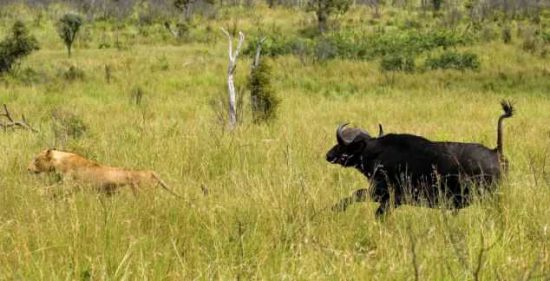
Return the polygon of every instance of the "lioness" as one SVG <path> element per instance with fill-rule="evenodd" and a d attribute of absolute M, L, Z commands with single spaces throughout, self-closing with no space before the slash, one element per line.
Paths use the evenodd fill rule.
<path fill-rule="evenodd" d="M 28 171 L 34 173 L 55 172 L 61 175 L 63 180 L 68 179 L 85 184 L 89 184 L 105 192 L 110 193 L 115 192 L 118 187 L 129 185 L 134 193 L 137 193 L 138 186 L 159 184 L 167 191 L 177 197 L 181 197 L 170 190 L 166 183 L 160 179 L 156 173 L 152 171 L 141 171 L 129 170 L 121 168 L 105 166 L 93 161 L 87 159 L 77 154 L 53 149 L 45 149 L 32 160 L 28 167 Z"/>

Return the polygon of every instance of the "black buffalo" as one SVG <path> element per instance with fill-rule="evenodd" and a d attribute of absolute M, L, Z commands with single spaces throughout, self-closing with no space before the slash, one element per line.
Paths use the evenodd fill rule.
<path fill-rule="evenodd" d="M 490 149 L 478 143 L 434 142 L 419 136 L 407 134 L 391 134 L 383 135 L 382 128 L 378 137 L 371 137 L 365 130 L 354 128 L 345 128 L 346 124 L 339 126 L 336 133 L 338 143 L 327 153 L 326 158 L 328 162 L 348 167 L 355 167 L 370 180 L 370 188 L 356 190 L 352 196 L 342 199 L 332 210 L 344 211 L 351 203 L 365 201 L 368 195 L 380 205 L 376 212 L 377 217 L 385 214 L 389 207 L 396 207 L 403 204 L 424 205 L 431 207 L 442 206 L 457 210 L 469 206 L 475 193 L 494 190 L 501 175 L 508 165 L 503 155 L 502 121 L 512 116 L 513 108 L 510 102 L 501 101 L 504 112 L 498 120 L 496 148 Z"/>

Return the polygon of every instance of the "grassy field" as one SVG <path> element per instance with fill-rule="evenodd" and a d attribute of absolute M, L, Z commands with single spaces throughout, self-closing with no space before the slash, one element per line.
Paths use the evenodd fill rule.
<path fill-rule="evenodd" d="M 246 111 L 242 123 L 231 133 L 219 122 L 217 101 L 224 97 L 227 60 L 227 41 L 217 28 L 226 25 L 237 11 L 229 10 L 212 23 L 216 39 L 211 42 L 173 43 L 170 38 L 160 42 L 145 36 L 126 37 L 126 49 L 97 49 L 101 26 L 90 26 L 84 33 L 88 39 L 77 42 L 72 59 L 68 59 L 50 19 L 29 30 L 38 37 L 42 49 L 24 60 L 17 73 L 0 77 L 0 103 L 6 103 L 16 117 L 23 113 L 40 132 L 12 131 L 0 132 L 0 280 L 408 280 L 550 280 L 550 79 L 550 59 L 522 51 L 520 40 L 505 45 L 497 40 L 460 48 L 477 52 L 482 66 L 479 71 L 430 71 L 413 73 L 381 73 L 377 61 L 335 60 L 305 64 L 293 55 L 273 58 L 273 85 L 281 101 L 277 120 L 270 124 L 254 125 Z M 479 142 L 490 147 L 496 146 L 496 125 L 500 99 L 511 99 L 518 114 L 504 123 L 505 153 L 512 165 L 496 196 L 454 214 L 443 210 L 404 206 L 398 209 L 382 222 L 374 218 L 375 203 L 356 204 L 343 213 L 333 213 L 327 208 L 356 189 L 367 186 L 367 180 L 356 171 L 329 164 L 324 155 L 335 142 L 335 127 L 344 120 L 376 133 L 379 121 L 387 131 L 419 134 L 433 140 Z M 109 198 L 86 190 L 61 199 L 52 199 L 41 190 L 55 181 L 54 177 L 29 175 L 26 168 L 32 157 L 45 148 L 53 146 L 78 153 L 102 163 L 130 168 L 153 169 L 184 199 L 177 199 L 160 189 L 144 191 L 136 197 L 127 189 Z M 260 14 L 263 26 L 280 25 L 282 31 L 312 22 L 300 11 L 260 7 L 254 12 L 243 13 L 239 27 L 252 33 Z M 73 117 L 86 126 L 81 137 L 60 137 L 54 116 Z M 251 60 L 243 55 L 237 69 L 237 86 L 244 87 Z M 72 66 L 84 72 L 82 79 L 67 80 L 63 74 Z M 138 86 L 144 91 L 142 103 L 137 106 L 130 95 Z M 369 12 L 358 8 L 343 19 L 349 23 Z M 105 65 L 112 69 L 112 81 L 106 82 Z M 2 18 L 3 32 L 11 25 L 10 18 Z M 25 9 L 19 12 L 30 22 L 33 14 Z"/>

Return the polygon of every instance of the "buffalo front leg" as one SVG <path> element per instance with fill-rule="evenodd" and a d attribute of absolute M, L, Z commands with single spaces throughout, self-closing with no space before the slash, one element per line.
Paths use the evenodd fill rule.
<path fill-rule="evenodd" d="M 366 189 L 359 189 L 354 192 L 353 192 L 351 196 L 343 198 L 336 204 L 331 207 L 331 210 L 337 212 L 342 212 L 346 210 L 349 206 L 350 205 L 357 202 L 365 202 L 368 194 L 368 190 Z"/>
<path fill-rule="evenodd" d="M 388 214 L 390 205 L 389 200 L 384 201 L 380 202 L 380 206 L 377 209 L 375 213 L 376 220 L 377 219 L 381 219 L 385 217 Z"/>
<path fill-rule="evenodd" d="M 400 201 L 398 200 L 392 200 L 389 198 L 385 198 L 380 201 L 380 205 L 377 209 L 375 213 L 375 214 L 376 219 L 382 219 L 385 217 L 390 213 L 392 209 L 397 208 L 401 205 Z"/>

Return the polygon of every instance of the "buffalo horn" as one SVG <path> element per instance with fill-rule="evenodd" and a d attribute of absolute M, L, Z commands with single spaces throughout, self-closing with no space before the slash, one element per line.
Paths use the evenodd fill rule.
<path fill-rule="evenodd" d="M 348 145 L 349 143 L 350 142 L 346 141 L 342 134 L 343 128 L 349 124 L 350 123 L 345 123 L 341 125 L 337 128 L 337 130 L 336 135 L 338 144 L 343 145 Z"/>

